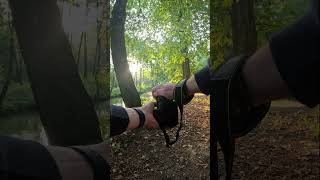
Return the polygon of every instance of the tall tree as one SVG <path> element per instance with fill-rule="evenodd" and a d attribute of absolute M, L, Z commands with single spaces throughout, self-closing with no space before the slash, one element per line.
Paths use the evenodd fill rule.
<path fill-rule="evenodd" d="M 9 50 L 9 54 L 8 67 L 6 79 L 4 83 L 3 87 L 0 93 L 0 110 L 2 107 L 2 105 L 5 98 L 8 90 L 9 88 L 10 82 L 12 78 L 12 74 L 14 58 L 15 54 L 14 39 L 14 33 L 11 20 L 10 21 L 10 16 L 8 19 L 8 28 L 10 32 L 10 37 Z"/>
<path fill-rule="evenodd" d="M 79 69 L 80 65 L 81 50 L 83 42 L 84 32 L 81 32 L 81 34 L 79 46 L 77 54 L 77 61 L 76 63 Z"/>
<path fill-rule="evenodd" d="M 188 52 L 188 48 L 183 48 L 181 51 L 181 53 L 184 58 L 183 65 L 182 63 L 183 77 L 184 79 L 188 79 L 191 75 L 190 65 L 190 61 L 188 57 L 187 58 Z"/>
<path fill-rule="evenodd" d="M 65 146 L 85 144 L 94 144 L 102 141 L 98 120 L 93 104 L 81 81 L 68 40 L 64 32 L 59 11 L 56 0 L 30 0 L 26 1 L 16 0 L 9 0 L 13 18 L 13 22 L 29 76 L 34 97 L 39 109 L 41 119 L 51 144 Z"/>
<path fill-rule="evenodd" d="M 88 73 L 88 49 L 87 45 L 88 41 L 88 32 L 89 31 L 85 32 L 84 37 L 84 77 L 86 80 Z M 87 0 L 86 3 L 86 16 L 88 19 L 89 7 L 89 1 Z"/>
<path fill-rule="evenodd" d="M 251 54 L 255 52 L 257 48 L 257 37 L 256 24 L 255 17 L 254 4 L 254 0 L 241 0 L 239 1 L 233 1 L 231 13 L 232 34 L 233 50 L 233 55 L 246 54 Z"/>
<path fill-rule="evenodd" d="M 23 74 L 22 75 L 23 67 L 23 62 L 22 58 L 20 54 L 20 50 L 18 44 L 15 39 L 14 43 L 15 55 L 15 81 L 19 83 L 19 84 L 23 84 L 23 76 L 22 78 Z"/>
<path fill-rule="evenodd" d="M 190 65 L 190 61 L 189 58 L 185 58 L 184 62 L 183 63 L 183 77 L 184 79 L 188 79 L 191 75 Z"/>
<path fill-rule="evenodd" d="M 141 106 L 141 100 L 139 96 L 138 92 L 136 88 L 131 74 L 129 70 L 129 64 L 128 64 L 126 48 L 125 43 L 125 28 L 126 12 L 127 0 L 117 0 L 114 6 L 112 11 L 111 24 L 111 46 L 113 62 L 114 66 L 122 97 L 126 106 L 129 107 L 134 107 Z"/>
<path fill-rule="evenodd" d="M 83 74 L 85 79 L 87 78 L 88 70 L 88 53 L 87 40 L 88 42 L 87 34 L 89 33 L 85 32 L 84 33 L 84 60 L 83 58 L 84 64 L 84 69 Z"/>

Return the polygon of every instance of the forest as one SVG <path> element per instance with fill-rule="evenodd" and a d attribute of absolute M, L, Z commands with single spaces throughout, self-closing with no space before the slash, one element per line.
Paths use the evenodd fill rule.
<path fill-rule="evenodd" d="M 137 107 L 154 100 L 150 92 L 152 87 L 167 82 L 178 83 L 181 79 L 188 78 L 210 62 L 216 67 L 230 57 L 241 54 L 251 54 L 261 47 L 267 44 L 272 36 L 292 23 L 307 11 L 310 0 L 156 0 L 57 0 L 65 37 L 72 53 L 72 59 L 75 64 L 85 90 L 94 104 L 104 139 L 109 136 L 109 119 L 107 111 L 110 104 L 131 107 Z M 241 139 L 240 152 L 236 154 L 235 175 L 241 179 L 266 179 L 271 174 L 277 179 L 317 179 L 319 175 L 319 117 L 317 109 L 307 109 L 293 99 L 283 99 L 275 102 L 262 125 L 250 135 Z M 209 97 L 197 95 L 185 111 L 186 124 L 182 132 L 181 141 L 171 149 L 165 148 L 162 135 L 157 131 L 135 130 L 113 138 L 111 143 L 114 156 L 112 179 L 172 179 L 187 178 L 194 179 L 209 179 Z M 30 73 L 26 67 L 15 30 L 8 1 L 0 0 L 0 132 L 6 134 L 39 141 L 43 143 L 44 130 L 41 124 L 30 81 Z M 138 150 L 132 156 L 132 149 Z M 305 148 L 290 151 L 302 146 Z M 54 69 L 57 73 L 59 78 L 59 69 Z M 299 121 L 291 121 L 291 119 L 302 119 Z M 253 152 L 249 150 L 253 148 L 258 148 Z M 266 154 L 274 161 L 267 159 Z M 266 133 L 271 133 L 266 139 Z M 292 172 L 292 168 L 298 169 Z"/>
<path fill-rule="evenodd" d="M 125 83 L 132 91 L 134 104 L 140 104 L 136 94 L 145 92 L 155 85 L 164 82 L 175 82 L 194 73 L 206 64 L 210 53 L 216 64 L 220 63 L 228 57 L 241 52 L 250 52 L 266 43 L 272 34 L 280 30 L 291 22 L 304 12 L 308 4 L 307 0 L 281 1 L 277 0 L 269 1 L 257 1 L 254 7 L 245 7 L 250 12 L 252 17 L 248 17 L 248 21 L 256 18 L 255 22 L 250 23 L 250 27 L 237 27 L 233 24 L 242 20 L 231 18 L 229 14 L 232 3 L 232 0 L 211 2 L 212 15 L 210 19 L 209 11 L 209 1 L 130 1 L 125 5 L 126 11 L 125 27 L 124 34 L 125 42 L 124 46 L 130 71 L 131 81 Z M 75 57 L 79 72 L 88 91 L 92 98 L 103 99 L 107 91 L 99 89 L 107 89 L 104 85 L 109 78 L 110 80 L 111 97 L 120 97 L 121 83 L 117 74 L 117 63 L 111 60 L 111 66 L 110 77 L 105 77 L 109 75 L 98 74 L 99 67 L 109 62 L 106 58 L 106 23 L 111 21 L 106 19 L 105 2 L 66 0 L 58 2 L 63 20 L 63 24 Z M 14 32 L 11 26 L 10 12 L 6 1 L 1 1 L 0 18 L 1 28 L 0 35 L 1 57 L 0 76 L 1 84 L 0 107 L 2 113 L 13 113 L 32 108 L 34 104 L 28 81 L 28 77 Z M 242 41 L 231 35 L 237 32 L 239 37 L 250 40 L 246 45 L 240 44 L 232 50 L 233 44 Z M 252 37 L 242 36 L 246 30 L 256 32 L 248 34 Z M 110 1 L 112 8 L 116 1 Z M 111 33 L 111 37 L 120 35 Z M 97 88 L 98 83 L 103 87 Z M 210 20 L 212 29 L 210 34 Z M 118 70 L 122 72 L 123 68 Z"/>

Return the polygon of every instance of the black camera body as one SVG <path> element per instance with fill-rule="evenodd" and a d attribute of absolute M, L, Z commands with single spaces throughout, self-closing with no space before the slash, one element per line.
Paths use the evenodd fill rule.
<path fill-rule="evenodd" d="M 178 125 L 178 105 L 172 100 L 170 100 L 162 96 L 158 96 L 157 98 L 156 107 L 155 105 L 156 108 L 153 113 L 155 118 L 159 124 L 160 127 L 163 128 L 172 128 Z"/>
<path fill-rule="evenodd" d="M 166 146 L 169 147 L 175 143 L 178 139 L 179 137 L 179 133 L 182 127 L 182 112 L 180 108 L 180 111 L 181 115 L 181 119 L 180 124 L 177 130 L 175 139 L 174 140 L 170 140 L 170 138 L 166 131 L 166 129 L 175 127 L 179 124 L 178 120 L 179 118 L 178 111 L 179 105 L 178 107 L 177 103 L 162 96 L 158 96 L 155 108 L 153 112 L 155 118 L 159 124 L 160 128 L 162 131 L 164 135 L 166 143 Z"/>
<path fill-rule="evenodd" d="M 177 141 L 179 137 L 179 133 L 182 127 L 183 123 L 183 106 L 188 103 L 192 100 L 193 96 L 188 94 L 188 90 L 186 84 L 187 80 L 185 79 L 181 81 L 175 86 L 173 97 L 174 100 L 170 100 L 162 96 L 159 96 L 155 99 L 157 100 L 156 104 L 156 108 L 153 113 L 155 118 L 159 124 L 160 128 L 162 131 L 164 135 L 166 142 L 166 146 L 168 147 L 173 144 Z M 171 141 L 166 131 L 166 129 L 176 127 L 179 123 L 179 127 L 177 129 L 175 138 L 176 139 Z M 179 113 L 180 115 L 180 124 L 179 121 Z"/>

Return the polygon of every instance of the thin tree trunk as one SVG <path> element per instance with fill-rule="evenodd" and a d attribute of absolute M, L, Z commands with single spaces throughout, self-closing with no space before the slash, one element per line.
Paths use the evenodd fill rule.
<path fill-rule="evenodd" d="M 83 74 L 85 79 L 87 78 L 88 68 L 88 59 L 87 44 L 87 39 L 88 41 L 87 36 L 87 32 L 85 32 L 84 35 L 84 74 Z"/>
<path fill-rule="evenodd" d="M 111 77 L 110 80 L 111 78 L 110 83 L 111 87 L 110 89 L 111 93 L 113 89 L 114 88 L 116 84 L 115 80 L 116 82 L 115 78 L 115 74 L 114 76 L 113 70 L 110 74 Z"/>
<path fill-rule="evenodd" d="M 254 0 L 239 0 L 241 1 L 234 2 L 232 6 L 231 16 L 232 28 L 233 51 L 233 55 L 246 54 L 251 54 L 255 52 L 257 48 L 257 36 L 255 19 L 254 6 Z"/>
<path fill-rule="evenodd" d="M 141 92 L 142 88 L 142 68 L 140 68 L 139 71 L 139 92 Z"/>
<path fill-rule="evenodd" d="M 51 144 L 65 146 L 94 144 L 102 141 L 98 119 L 91 99 L 85 89 L 83 85 L 77 69 L 70 45 L 64 32 L 58 6 L 56 0 L 30 0 L 26 1 L 18 0 L 9 0 L 16 32 L 28 73 L 35 100 L 39 109 L 40 117 Z"/>
<path fill-rule="evenodd" d="M 191 75 L 190 66 L 190 60 L 187 58 L 185 58 L 185 61 L 183 63 L 183 77 L 184 79 L 188 79 Z"/>
<path fill-rule="evenodd" d="M 3 102 L 5 99 L 7 92 L 9 88 L 10 83 L 12 76 L 12 72 L 14 60 L 14 53 L 15 55 L 14 46 L 14 34 L 12 24 L 10 18 L 8 18 L 8 25 L 10 33 L 10 39 L 9 52 L 9 56 L 8 67 L 6 79 L 4 85 L 0 94 L 0 109 L 2 109 Z"/>
<path fill-rule="evenodd" d="M 81 32 L 80 42 L 77 55 L 77 65 L 79 69 L 80 64 L 81 50 L 83 41 L 84 33 L 85 32 Z"/>
<path fill-rule="evenodd" d="M 17 67 L 16 71 L 17 75 L 17 79 L 18 83 L 22 85 L 23 83 L 23 70 L 24 66 L 23 61 L 21 54 L 20 48 L 18 44 L 18 42 L 16 42 L 15 53 L 16 51 L 16 57 Z"/>
<path fill-rule="evenodd" d="M 73 56 L 75 56 L 74 53 L 73 39 L 73 34 L 74 33 L 70 32 L 70 40 L 69 41 L 71 48 Z"/>
<path fill-rule="evenodd" d="M 96 23 L 96 47 L 95 51 L 94 62 L 92 68 L 92 73 L 94 77 L 97 73 L 96 70 L 97 72 L 97 57 L 99 52 L 98 52 L 99 50 L 98 49 L 100 37 L 99 38 L 100 32 L 100 26 L 98 14 L 99 6 L 99 1 L 97 0 L 96 3 L 97 12 Z"/>
<path fill-rule="evenodd" d="M 106 78 L 106 88 L 105 90 L 107 99 L 110 100 L 110 93 L 111 95 L 110 86 L 110 67 L 111 69 L 110 62 L 110 25 L 111 27 L 110 20 L 110 14 L 111 10 L 110 5 L 110 1 L 108 0 L 106 0 L 105 6 L 106 22 L 106 35 L 105 33 L 106 39 L 106 57 L 105 61 L 101 61 L 101 66 L 99 66 L 103 69 L 100 71 L 99 69 L 99 72 L 105 73 L 101 75 Z M 105 66 L 102 65 L 105 64 Z M 110 105 L 109 102 L 108 105 Z"/>
<path fill-rule="evenodd" d="M 100 37 L 96 37 L 98 38 L 96 44 L 96 50 L 94 59 L 93 68 L 92 67 L 93 71 L 92 73 L 95 77 L 98 73 L 98 71 L 97 70 L 100 65 L 101 55 L 101 41 Z M 100 29 L 98 32 L 98 36 L 100 33 Z"/>
<path fill-rule="evenodd" d="M 88 71 L 88 50 L 87 46 L 88 38 L 88 30 L 87 30 L 84 35 L 84 73 L 83 71 L 84 75 L 83 73 L 85 79 L 87 79 Z M 89 10 L 88 8 L 89 4 L 89 2 L 90 1 L 86 0 L 86 18 L 88 18 L 88 14 Z"/>
<path fill-rule="evenodd" d="M 126 106 L 129 107 L 134 107 L 141 106 L 141 100 L 138 92 L 136 88 L 131 74 L 129 70 L 129 65 L 127 59 L 126 49 L 125 44 L 125 35 L 124 37 L 125 28 L 126 10 L 127 0 L 117 0 L 112 11 L 112 16 L 111 23 L 112 27 L 111 32 L 111 47 L 114 67 L 115 67 L 116 76 L 118 80 L 119 85 L 122 97 Z"/>
<path fill-rule="evenodd" d="M 155 82 L 155 78 L 154 73 L 155 75 L 154 71 L 154 67 L 152 61 L 150 64 L 151 70 L 151 74 L 152 84 L 153 88 L 156 84 Z"/>
<path fill-rule="evenodd" d="M 95 97 L 98 98 L 102 95 L 100 95 L 100 91 L 101 85 L 100 86 L 101 77 L 98 75 L 100 75 L 101 67 L 100 69 L 101 63 L 100 61 L 101 57 L 101 41 L 100 34 L 102 25 L 102 21 L 99 21 L 98 13 L 97 14 L 97 20 L 96 18 L 97 28 L 97 35 L 96 50 L 93 67 L 93 73 L 92 71 L 94 78 L 95 76 L 96 86 L 96 92 Z M 99 1 L 97 1 L 96 4 L 97 12 L 98 12 L 99 8 Z"/>
<path fill-rule="evenodd" d="M 20 84 L 22 84 L 21 74 L 20 70 L 21 70 L 20 58 L 19 55 L 17 48 L 18 50 L 18 46 L 16 45 L 16 41 L 14 41 L 14 52 L 15 56 L 14 65 L 15 72 L 14 76 L 14 80 Z"/>

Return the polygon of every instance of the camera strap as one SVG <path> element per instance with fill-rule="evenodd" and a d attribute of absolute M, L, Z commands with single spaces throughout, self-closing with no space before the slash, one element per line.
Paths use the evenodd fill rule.
<path fill-rule="evenodd" d="M 155 118 L 159 124 L 160 128 L 162 131 L 164 135 L 167 147 L 174 144 L 178 139 L 179 137 L 179 133 L 182 127 L 182 120 L 183 108 L 182 106 L 178 106 L 173 100 L 170 100 L 162 96 L 157 96 L 156 108 L 153 113 Z M 172 128 L 177 126 L 179 122 L 178 108 L 179 108 L 181 117 L 180 118 L 180 124 L 176 133 L 175 138 L 174 140 L 170 140 L 170 138 L 167 132 L 166 131 L 167 128 Z"/>
<path fill-rule="evenodd" d="M 187 87 L 186 86 L 186 81 L 188 81 L 184 79 L 178 83 L 177 84 L 174 90 L 174 96 L 173 100 L 170 100 L 162 96 L 158 96 L 157 99 L 156 108 L 154 111 L 154 116 L 158 123 L 164 135 L 166 143 L 166 146 L 169 147 L 178 141 L 179 137 L 179 134 L 182 128 L 183 124 L 183 106 L 188 103 L 192 100 L 193 96 L 188 95 Z M 176 127 L 179 122 L 179 126 L 176 132 L 174 140 L 171 140 L 166 130 L 168 128 L 172 128 Z M 179 121 L 179 115 L 177 114 L 180 114 L 180 124 Z"/>
<path fill-rule="evenodd" d="M 175 138 L 174 140 L 170 140 L 170 138 L 168 134 L 165 129 L 165 127 L 161 126 L 160 127 L 160 128 L 162 131 L 164 135 L 166 143 L 167 148 L 168 147 L 172 145 L 177 142 L 177 141 L 179 137 L 180 130 L 182 129 L 183 123 L 183 105 L 178 105 L 178 106 L 180 113 L 180 124 L 176 132 Z"/>
<path fill-rule="evenodd" d="M 234 157 L 235 145 L 235 139 L 245 135 L 258 125 L 268 111 L 270 106 L 270 102 L 266 102 L 265 104 L 254 106 L 251 101 L 247 86 L 241 74 L 242 68 L 247 58 L 246 56 L 237 56 L 239 57 L 234 57 L 225 62 L 213 72 L 211 74 L 210 108 L 210 124 L 211 130 L 210 135 L 211 153 L 210 151 L 211 165 L 211 175 L 212 179 L 217 180 L 219 179 L 218 156 L 218 151 L 217 144 L 219 143 L 222 151 L 225 165 L 226 180 L 231 180 L 232 176 L 232 169 Z"/>
<path fill-rule="evenodd" d="M 183 106 L 191 101 L 194 96 L 192 95 L 188 95 L 188 92 L 186 84 L 187 80 L 188 79 L 184 79 L 178 83 L 177 84 L 175 87 L 174 93 L 173 98 L 174 96 L 174 102 L 179 109 L 180 115 L 180 124 L 176 132 L 176 136 L 175 140 L 171 141 L 165 129 L 166 128 L 161 128 L 166 140 L 166 146 L 169 147 L 169 146 L 174 144 L 178 140 L 180 131 L 182 129 L 183 123 Z"/>

